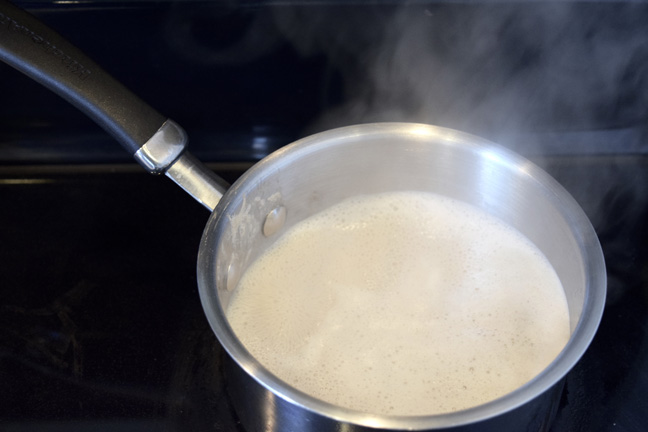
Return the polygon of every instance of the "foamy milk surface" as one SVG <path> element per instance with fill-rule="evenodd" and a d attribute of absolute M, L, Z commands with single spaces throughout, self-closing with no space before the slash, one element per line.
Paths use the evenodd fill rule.
<path fill-rule="evenodd" d="M 234 330 L 251 354 L 282 380 L 312 396 L 337 405 L 376 414 L 401 415 L 426 415 L 459 410 L 490 401 L 511 391 L 533 378 L 555 358 L 570 337 L 566 298 L 556 274 L 542 253 L 518 232 L 480 210 L 454 200 L 422 192 L 399 192 L 355 197 L 310 218 L 289 229 L 277 243 L 253 264 L 242 278 L 226 313 Z"/>

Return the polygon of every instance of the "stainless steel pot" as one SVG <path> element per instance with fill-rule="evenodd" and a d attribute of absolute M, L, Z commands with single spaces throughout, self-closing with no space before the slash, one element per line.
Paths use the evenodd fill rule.
<path fill-rule="evenodd" d="M 242 418 L 250 430 L 357 430 L 352 425 L 384 429 L 429 430 L 462 426 L 461 430 L 542 430 L 547 427 L 561 388 L 561 380 L 580 358 L 594 335 L 601 317 L 606 290 L 606 272 L 600 245 L 590 223 L 578 205 L 560 185 L 541 169 L 510 151 L 479 138 L 452 130 L 419 124 L 381 123 L 342 128 L 307 137 L 278 151 L 253 167 L 225 194 L 206 226 L 200 248 L 198 265 L 199 289 L 205 312 L 216 335 L 237 366 L 231 368 L 233 395 L 246 414 Z M 570 341 L 555 361 L 535 379 L 516 391 L 497 400 L 472 409 L 449 414 L 414 417 L 375 416 L 338 407 L 311 397 L 286 384 L 267 370 L 251 356 L 230 328 L 224 311 L 241 274 L 283 231 L 303 219 L 354 195 L 399 190 L 429 191 L 452 197 L 472 204 L 500 218 L 523 233 L 541 249 L 556 270 L 567 295 L 572 334 Z M 265 220 L 273 221 L 285 212 L 285 221 L 273 225 L 275 232 L 264 232 Z"/>
<path fill-rule="evenodd" d="M 183 130 L 138 99 L 57 34 L 27 14 L 0 0 L 0 58 L 75 104 L 106 129 L 150 172 L 165 173 L 213 212 L 204 231 L 199 253 L 198 272 L 200 296 L 208 319 L 218 339 L 233 361 L 227 366 L 232 399 L 247 430 L 287 431 L 388 429 L 411 430 L 547 430 L 562 388 L 562 379 L 583 354 L 595 334 L 603 309 L 606 290 L 606 272 L 600 245 L 592 227 L 582 210 L 563 188 L 537 166 L 503 148 L 479 138 L 448 129 L 418 124 L 392 123 L 362 125 L 333 130 L 302 139 L 265 158 L 227 190 L 225 184 L 185 150 L 187 138 Z M 525 386 L 495 401 L 460 412 L 431 416 L 403 417 L 378 416 L 349 410 L 316 399 L 278 380 L 247 352 L 228 324 L 224 311 L 238 280 L 250 264 L 285 230 L 299 221 L 352 195 L 399 190 L 431 191 L 466 201 L 500 218 L 522 232 L 544 252 L 556 270 L 567 294 L 572 334 L 566 347 L 549 367 Z"/>

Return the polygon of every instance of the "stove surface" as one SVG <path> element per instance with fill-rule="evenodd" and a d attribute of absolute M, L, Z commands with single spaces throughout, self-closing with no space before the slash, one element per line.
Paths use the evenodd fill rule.
<path fill-rule="evenodd" d="M 204 316 L 197 291 L 195 267 L 199 241 L 209 213 L 168 180 L 146 174 L 134 165 L 0 167 L 0 347 L 0 428 L 8 431 L 45 430 L 114 430 L 207 430 L 244 432 L 229 401 L 222 365 L 223 353 Z M 592 220 L 601 239 L 607 263 L 609 283 L 607 306 L 600 329 L 587 353 L 568 376 L 552 432 L 595 431 L 637 432 L 645 430 L 648 419 L 644 395 L 648 389 L 648 248 L 647 236 L 648 197 L 641 193 L 648 173 L 648 158 L 639 156 L 615 157 L 564 157 L 538 161 L 579 200 Z M 231 182 L 248 167 L 244 164 L 221 164 L 212 166 Z"/>
<path fill-rule="evenodd" d="M 137 166 L 92 168 L 67 174 L 35 172 L 14 173 L 0 178 L 1 226 L 0 351 L 0 380 L 3 384 L 0 413 L 0 430 L 204 430 L 237 431 L 237 423 L 224 391 L 221 360 L 223 354 L 203 314 L 197 291 L 195 269 L 198 244 L 209 213 L 171 182 L 146 174 Z"/>

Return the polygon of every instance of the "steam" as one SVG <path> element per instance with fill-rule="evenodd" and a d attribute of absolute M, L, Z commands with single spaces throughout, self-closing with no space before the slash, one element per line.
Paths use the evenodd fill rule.
<path fill-rule="evenodd" d="M 516 144 L 521 134 L 536 134 L 586 130 L 596 127 L 622 128 L 635 126 L 646 114 L 648 103 L 648 33 L 640 31 L 647 14 L 636 13 L 637 5 L 559 2 L 474 5 L 413 5 L 402 7 L 339 8 L 315 13 L 307 8 L 277 9 L 277 24 L 303 55 L 325 55 L 340 75 L 344 94 L 338 104 L 310 126 L 310 132 L 348 124 L 377 121 L 414 121 L 450 127 L 487 137 L 524 153 L 547 153 L 542 149 Z M 550 152 L 565 152 L 554 144 Z"/>
<path fill-rule="evenodd" d="M 454 128 L 485 137 L 541 162 L 576 198 L 597 228 L 609 258 L 615 255 L 615 265 L 636 260 L 633 239 L 643 228 L 644 218 L 648 216 L 648 172 L 636 165 L 636 160 L 622 155 L 648 152 L 648 30 L 648 5 L 637 3 L 537 2 L 489 3 L 416 4 L 397 7 L 386 6 L 325 8 L 316 12 L 308 8 L 276 8 L 276 24 L 303 56 L 326 56 L 336 79 L 341 82 L 342 94 L 333 105 L 328 95 L 323 95 L 324 104 L 333 106 L 308 127 L 304 134 L 350 124 L 379 121 L 420 122 Z M 579 164 L 551 161 L 542 157 L 579 154 Z M 608 275 L 627 275 L 628 269 L 608 268 Z M 623 285 L 610 280 L 611 295 Z M 607 153 L 607 159 L 591 157 Z"/>

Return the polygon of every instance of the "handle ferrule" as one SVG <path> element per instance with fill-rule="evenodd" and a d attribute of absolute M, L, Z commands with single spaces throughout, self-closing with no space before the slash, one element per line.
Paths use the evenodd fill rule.
<path fill-rule="evenodd" d="M 169 119 L 158 130 L 134 155 L 134 158 L 148 171 L 152 173 L 164 173 L 180 156 L 184 151 L 187 145 L 188 139 L 186 132 L 176 123 Z"/>

